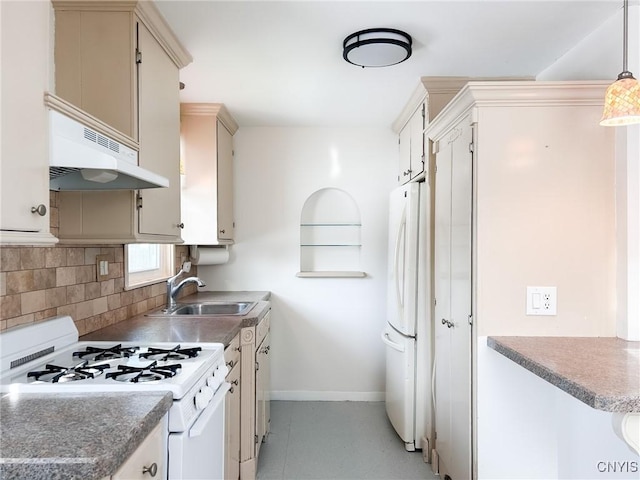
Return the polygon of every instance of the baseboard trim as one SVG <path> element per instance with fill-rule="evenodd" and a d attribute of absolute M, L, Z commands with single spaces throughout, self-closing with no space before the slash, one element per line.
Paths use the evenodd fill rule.
<path fill-rule="evenodd" d="M 348 392 L 314 391 L 270 391 L 271 400 L 298 401 L 361 401 L 363 402 L 368 401 L 375 402 L 384 401 L 385 397 L 385 392 Z"/>

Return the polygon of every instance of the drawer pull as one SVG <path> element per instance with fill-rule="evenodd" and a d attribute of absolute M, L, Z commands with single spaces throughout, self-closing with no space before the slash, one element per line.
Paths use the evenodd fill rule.
<path fill-rule="evenodd" d="M 152 463 L 150 467 L 148 467 L 144 466 L 142 470 L 143 475 L 144 474 L 149 473 L 151 477 L 155 477 L 157 473 L 158 467 L 156 463 L 154 463 L 156 462 Z"/>

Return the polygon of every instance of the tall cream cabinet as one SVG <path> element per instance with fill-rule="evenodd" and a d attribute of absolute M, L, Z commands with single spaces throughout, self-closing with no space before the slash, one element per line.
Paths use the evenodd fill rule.
<path fill-rule="evenodd" d="M 67 243 L 131 243 L 138 242 L 171 243 L 181 240 L 179 156 L 179 69 L 190 63 L 191 57 L 174 35 L 152 2 L 144 1 L 52 1 L 55 11 L 55 60 L 56 94 L 139 142 L 139 166 L 169 178 L 169 188 L 104 192 L 61 192 L 59 208 L 60 222 L 59 237 Z"/>
<path fill-rule="evenodd" d="M 43 102 L 43 93 L 50 89 L 53 80 L 50 75 L 51 55 L 51 29 L 50 6 L 48 2 L 0 2 L 2 58 L 1 81 L 2 115 L 0 137 L 0 244 L 54 244 L 57 240 L 49 232 L 48 121 L 47 112 Z"/>
<path fill-rule="evenodd" d="M 613 332 L 606 326 L 615 322 L 615 242 L 614 131 L 599 126 L 606 83 L 596 82 L 469 82 L 425 129 L 435 155 L 434 316 L 436 369 L 435 384 L 436 447 L 441 478 L 456 480 L 478 478 L 479 435 L 477 403 L 478 389 L 485 388 L 487 378 L 478 361 L 489 335 L 598 336 Z M 557 286 L 559 311 L 553 317 L 526 316 L 526 286 Z"/>
<path fill-rule="evenodd" d="M 191 245 L 223 245 L 233 243 L 235 227 L 233 213 L 233 136 L 238 129 L 238 125 L 223 104 L 184 103 L 180 105 L 181 119 L 181 192 L 183 228 L 182 237 L 185 243 Z"/>

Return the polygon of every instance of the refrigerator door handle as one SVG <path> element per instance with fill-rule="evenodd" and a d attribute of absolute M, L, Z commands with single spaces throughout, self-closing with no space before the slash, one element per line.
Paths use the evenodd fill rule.
<path fill-rule="evenodd" d="M 394 342 L 389 338 L 389 334 L 385 331 L 383 331 L 381 337 L 382 340 L 384 344 L 390 347 L 399 352 L 404 352 L 404 348 L 403 345 Z"/>
<path fill-rule="evenodd" d="M 395 276 L 396 300 L 399 318 L 402 316 L 403 308 L 403 293 L 400 286 L 400 275 L 402 275 L 404 270 L 404 265 L 399 265 L 401 241 L 404 239 L 406 228 L 406 209 L 403 209 L 402 217 L 400 223 L 397 234 L 394 255 L 395 259 L 394 263 L 395 271 Z"/>

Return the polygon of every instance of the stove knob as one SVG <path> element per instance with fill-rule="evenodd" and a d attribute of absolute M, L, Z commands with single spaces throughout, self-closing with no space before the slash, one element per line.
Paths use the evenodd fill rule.
<path fill-rule="evenodd" d="M 204 394 L 209 401 L 213 398 L 214 394 L 214 390 L 211 387 L 207 386 L 203 386 L 200 391 L 200 393 Z"/>
<path fill-rule="evenodd" d="M 194 400 L 195 401 L 195 405 L 198 410 L 202 410 L 203 409 L 207 406 L 210 401 L 210 397 L 209 399 L 201 390 L 200 392 L 196 393 Z"/>
<path fill-rule="evenodd" d="M 207 380 L 207 386 L 211 388 L 213 390 L 211 391 L 216 391 L 221 384 L 223 380 L 219 377 L 214 375 L 215 376 L 208 377 Z"/>

